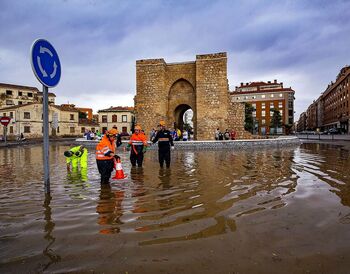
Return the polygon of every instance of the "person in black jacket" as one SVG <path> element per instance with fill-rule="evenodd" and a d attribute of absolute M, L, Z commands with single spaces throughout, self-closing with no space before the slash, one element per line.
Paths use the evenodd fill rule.
<path fill-rule="evenodd" d="M 118 147 L 122 145 L 122 143 L 121 134 L 118 133 L 116 137 L 116 146 Z M 113 128 L 114 129 L 118 130 L 117 126 L 114 125 Z"/>
<path fill-rule="evenodd" d="M 158 141 L 158 145 L 159 151 L 158 150 L 159 163 L 161 168 L 164 166 L 164 160 L 168 169 L 170 166 L 171 157 L 170 152 L 170 148 L 174 150 L 174 145 L 172 136 L 169 130 L 166 129 L 164 121 L 160 121 L 159 126 L 161 127 L 160 128 L 152 142 L 155 143 Z"/>

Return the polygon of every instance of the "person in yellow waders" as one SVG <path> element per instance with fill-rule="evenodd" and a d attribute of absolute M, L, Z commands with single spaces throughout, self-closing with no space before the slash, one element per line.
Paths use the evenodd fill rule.
<path fill-rule="evenodd" d="M 82 181 L 87 181 L 87 176 L 88 156 L 88 150 L 82 145 L 79 146 L 76 146 L 67 151 L 64 152 L 64 155 L 66 158 L 67 171 L 70 172 L 70 166 L 72 166 L 72 171 L 73 171 L 77 172 L 78 170 L 79 164 L 82 178 Z"/>

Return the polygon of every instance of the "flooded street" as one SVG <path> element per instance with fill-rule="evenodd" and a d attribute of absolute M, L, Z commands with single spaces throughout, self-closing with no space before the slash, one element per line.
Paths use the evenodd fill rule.
<path fill-rule="evenodd" d="M 144 169 L 130 167 L 128 152 L 120 152 L 124 170 L 128 178 L 122 181 L 113 181 L 110 186 L 101 187 L 93 150 L 89 150 L 89 168 L 87 173 L 74 172 L 67 174 L 63 152 L 69 148 L 64 145 L 52 144 L 50 150 L 51 195 L 44 195 L 42 160 L 42 147 L 37 145 L 0 150 L 0 273 L 37 272 L 58 273 L 67 272 L 146 273 L 349 273 L 350 262 L 350 152 L 335 146 L 315 144 L 304 144 L 299 147 L 280 149 L 263 149 L 239 151 L 173 151 L 171 169 L 159 169 L 156 151 L 148 151 L 145 156 Z"/>

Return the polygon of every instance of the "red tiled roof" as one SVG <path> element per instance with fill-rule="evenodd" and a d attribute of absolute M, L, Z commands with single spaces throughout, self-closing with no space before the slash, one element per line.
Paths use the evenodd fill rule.
<path fill-rule="evenodd" d="M 32 90 L 39 91 L 37 87 L 26 86 L 18 85 L 4 83 L 0 83 L 0 87 L 7 88 L 17 89 L 26 90 Z"/>
<path fill-rule="evenodd" d="M 258 94 L 262 94 L 268 92 L 296 92 L 293 89 L 289 88 L 281 88 L 283 89 L 279 88 L 281 89 L 275 89 L 263 90 L 257 91 L 259 90 L 251 91 L 238 92 L 236 91 L 230 92 L 230 95 L 234 95 L 247 94 L 251 94 L 255 93 Z"/>
<path fill-rule="evenodd" d="M 70 105 L 51 105 L 51 106 L 56 108 L 62 111 L 78 112 L 80 111 L 74 107 L 73 107 Z"/>
<path fill-rule="evenodd" d="M 0 87 L 12 89 L 26 90 L 35 91 L 38 95 L 42 96 L 43 92 L 40 92 L 37 87 L 26 86 L 10 84 L 4 83 L 0 83 Z M 49 92 L 49 96 L 54 97 L 56 97 L 57 96 L 53 93 Z"/>
<path fill-rule="evenodd" d="M 100 112 L 107 112 L 122 111 L 134 111 L 134 107 L 128 107 L 118 106 L 116 107 L 111 107 L 107 109 L 99 110 L 97 111 Z"/>

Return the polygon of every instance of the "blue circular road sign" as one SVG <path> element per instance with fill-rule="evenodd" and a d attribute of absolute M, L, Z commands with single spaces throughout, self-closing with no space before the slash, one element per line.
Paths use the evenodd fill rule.
<path fill-rule="evenodd" d="M 57 85 L 60 79 L 61 75 L 61 66 L 58 55 L 56 51 L 52 45 L 47 41 L 43 39 L 38 39 L 34 41 L 34 42 L 31 48 L 31 63 L 33 71 L 38 80 L 46 87 L 53 87 Z"/>

